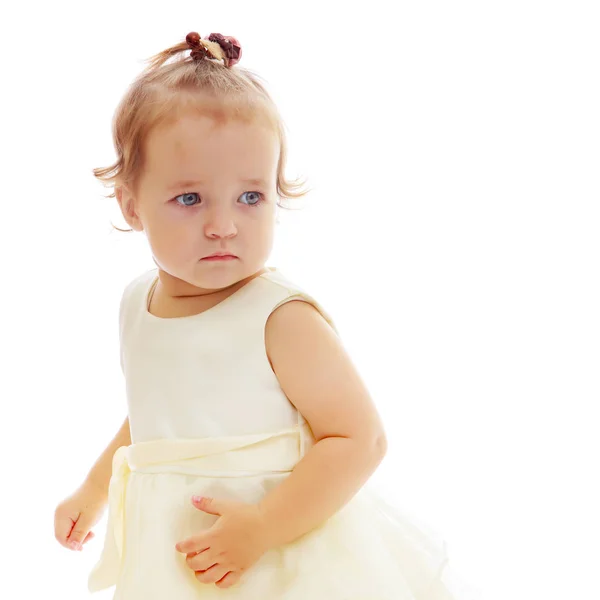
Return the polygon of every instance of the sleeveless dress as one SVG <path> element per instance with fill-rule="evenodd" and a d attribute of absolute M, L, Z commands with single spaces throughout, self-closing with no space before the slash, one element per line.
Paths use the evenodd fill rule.
<path fill-rule="evenodd" d="M 268 316 L 280 305 L 291 300 L 302 300 L 315 306 L 338 335 L 334 322 L 317 301 L 271 266 L 217 305 L 197 315 L 177 318 L 159 318 L 148 312 L 149 299 L 158 279 L 157 268 L 143 274 L 125 287 L 120 308 L 121 365 L 125 376 L 132 445 L 116 450 L 110 482 L 107 529 L 100 558 L 87 578 L 90 593 L 116 585 L 113 600 L 444 600 L 457 598 L 442 575 L 448 574 L 446 545 L 364 486 L 348 504 L 318 528 L 291 543 L 266 552 L 233 587 L 225 589 L 199 582 L 174 544 L 212 526 L 219 517 L 202 513 L 190 503 L 193 494 L 254 503 L 284 480 L 314 442 L 309 425 L 285 396 L 271 367 L 265 350 L 264 331 Z"/>

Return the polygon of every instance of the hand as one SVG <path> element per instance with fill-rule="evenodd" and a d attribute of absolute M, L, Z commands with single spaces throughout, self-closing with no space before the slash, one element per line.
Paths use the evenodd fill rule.
<path fill-rule="evenodd" d="M 54 521 L 55 537 L 60 544 L 67 548 L 79 551 L 83 550 L 83 545 L 93 538 L 95 534 L 90 530 L 101 519 L 107 504 L 107 499 L 101 490 L 90 483 L 86 482 L 71 495 L 61 502 L 56 509 Z"/>
<path fill-rule="evenodd" d="M 257 504 L 201 498 L 195 496 L 191 499 L 195 507 L 206 513 L 220 517 L 210 529 L 176 544 L 177 551 L 187 554 L 186 563 L 195 572 L 197 580 L 203 583 L 215 583 L 218 588 L 228 588 L 238 582 L 244 572 L 259 560 L 262 555 L 270 548 L 268 539 L 266 522 Z"/>

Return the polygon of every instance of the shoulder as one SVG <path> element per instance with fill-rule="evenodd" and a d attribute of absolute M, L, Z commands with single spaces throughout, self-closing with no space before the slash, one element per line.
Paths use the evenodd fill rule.
<path fill-rule="evenodd" d="M 265 326 L 265 347 L 271 366 L 278 376 L 285 376 L 286 371 L 299 373 L 295 366 L 300 362 L 307 366 L 309 357 L 313 360 L 317 350 L 322 353 L 330 352 L 341 345 L 337 329 L 330 315 L 314 297 L 282 275 L 271 274 L 267 279 L 281 288 L 282 292 L 272 307 Z"/>
<path fill-rule="evenodd" d="M 135 301 L 135 299 L 142 296 L 149 288 L 157 273 L 157 269 L 156 268 L 144 272 L 141 274 L 128 281 L 123 288 L 120 301 L 120 314 L 122 319 L 130 304 Z"/>
<path fill-rule="evenodd" d="M 291 298 L 274 309 L 269 316 L 265 329 L 265 340 L 267 347 L 267 352 L 278 352 L 290 338 L 294 340 L 295 344 L 301 343 L 314 344 L 321 336 L 337 336 L 336 332 L 322 313 L 314 304 L 301 297 L 299 298 Z"/>
<path fill-rule="evenodd" d="M 366 446 L 374 445 L 378 451 L 384 446 L 382 442 L 385 438 L 381 421 L 367 389 L 337 333 L 318 309 L 312 304 L 302 299 L 294 299 L 280 306 L 270 315 L 265 332 L 266 351 L 273 370 L 285 395 L 304 417 L 309 424 L 317 441 L 327 437 L 348 437 L 365 441 Z"/>
<path fill-rule="evenodd" d="M 338 333 L 337 327 L 331 315 L 317 299 L 298 284 L 294 282 L 277 270 L 272 269 L 261 275 L 263 286 L 269 287 L 271 294 L 271 304 L 270 313 L 267 323 L 267 328 L 272 329 L 276 326 L 285 326 L 285 322 L 299 318 L 315 318 L 320 317 L 334 332 Z M 299 317 L 300 311 L 305 316 Z"/>
<path fill-rule="evenodd" d="M 301 361 L 306 364 L 305 357 L 312 352 L 315 345 L 324 350 L 325 345 L 339 344 L 339 334 L 331 316 L 318 301 L 301 287 L 277 271 L 271 271 L 262 275 L 265 280 L 264 284 L 273 286 L 273 297 L 264 332 L 266 352 L 271 366 L 280 380 L 285 378 L 288 371 L 298 373 L 297 369 L 293 369 L 295 363 Z"/>
<path fill-rule="evenodd" d="M 308 299 L 303 296 L 295 296 L 287 299 L 274 308 L 269 317 L 267 323 L 266 331 L 270 332 L 271 337 L 295 331 L 301 333 L 306 326 L 315 329 L 334 333 L 334 328 L 329 324 L 328 319 L 318 307 Z"/>
<path fill-rule="evenodd" d="M 273 310 L 267 320 L 265 328 L 265 346 L 268 359 L 276 374 L 284 376 L 290 366 L 291 370 L 297 362 L 303 360 L 318 347 L 322 352 L 326 345 L 330 347 L 340 344 L 337 333 L 320 310 L 312 303 L 302 297 L 289 299 Z"/>
<path fill-rule="evenodd" d="M 149 285 L 157 275 L 157 269 L 153 268 L 142 273 L 136 276 L 128 281 L 123 288 L 122 296 L 126 297 L 134 293 L 139 289 L 145 285 Z"/>

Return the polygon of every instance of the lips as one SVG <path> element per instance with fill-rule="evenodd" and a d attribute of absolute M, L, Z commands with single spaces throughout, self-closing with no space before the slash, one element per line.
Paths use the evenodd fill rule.
<path fill-rule="evenodd" d="M 203 258 L 202 260 L 222 260 L 233 259 L 237 258 L 236 256 L 228 253 L 218 253 Z"/>

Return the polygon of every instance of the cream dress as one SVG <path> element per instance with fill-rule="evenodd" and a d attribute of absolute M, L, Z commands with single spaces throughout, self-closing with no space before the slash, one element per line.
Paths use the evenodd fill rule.
<path fill-rule="evenodd" d="M 91 593 L 115 585 L 114 600 L 447 600 L 456 598 L 442 577 L 447 571 L 446 546 L 365 486 L 340 512 L 316 529 L 290 544 L 269 551 L 231 588 L 223 589 L 199 582 L 174 544 L 210 527 L 218 518 L 201 512 L 190 503 L 192 494 L 255 503 L 287 477 L 314 441 L 310 427 L 282 391 L 267 359 L 264 340 L 265 322 L 276 307 L 295 298 L 314 304 L 337 334 L 333 320 L 313 298 L 271 267 L 208 311 L 190 317 L 160 318 L 149 313 L 149 299 L 158 279 L 156 268 L 133 280 L 124 290 L 120 313 L 121 364 L 125 376 L 132 445 L 116 450 L 109 490 L 108 524 L 100 557 L 89 576 L 88 586 Z"/>

